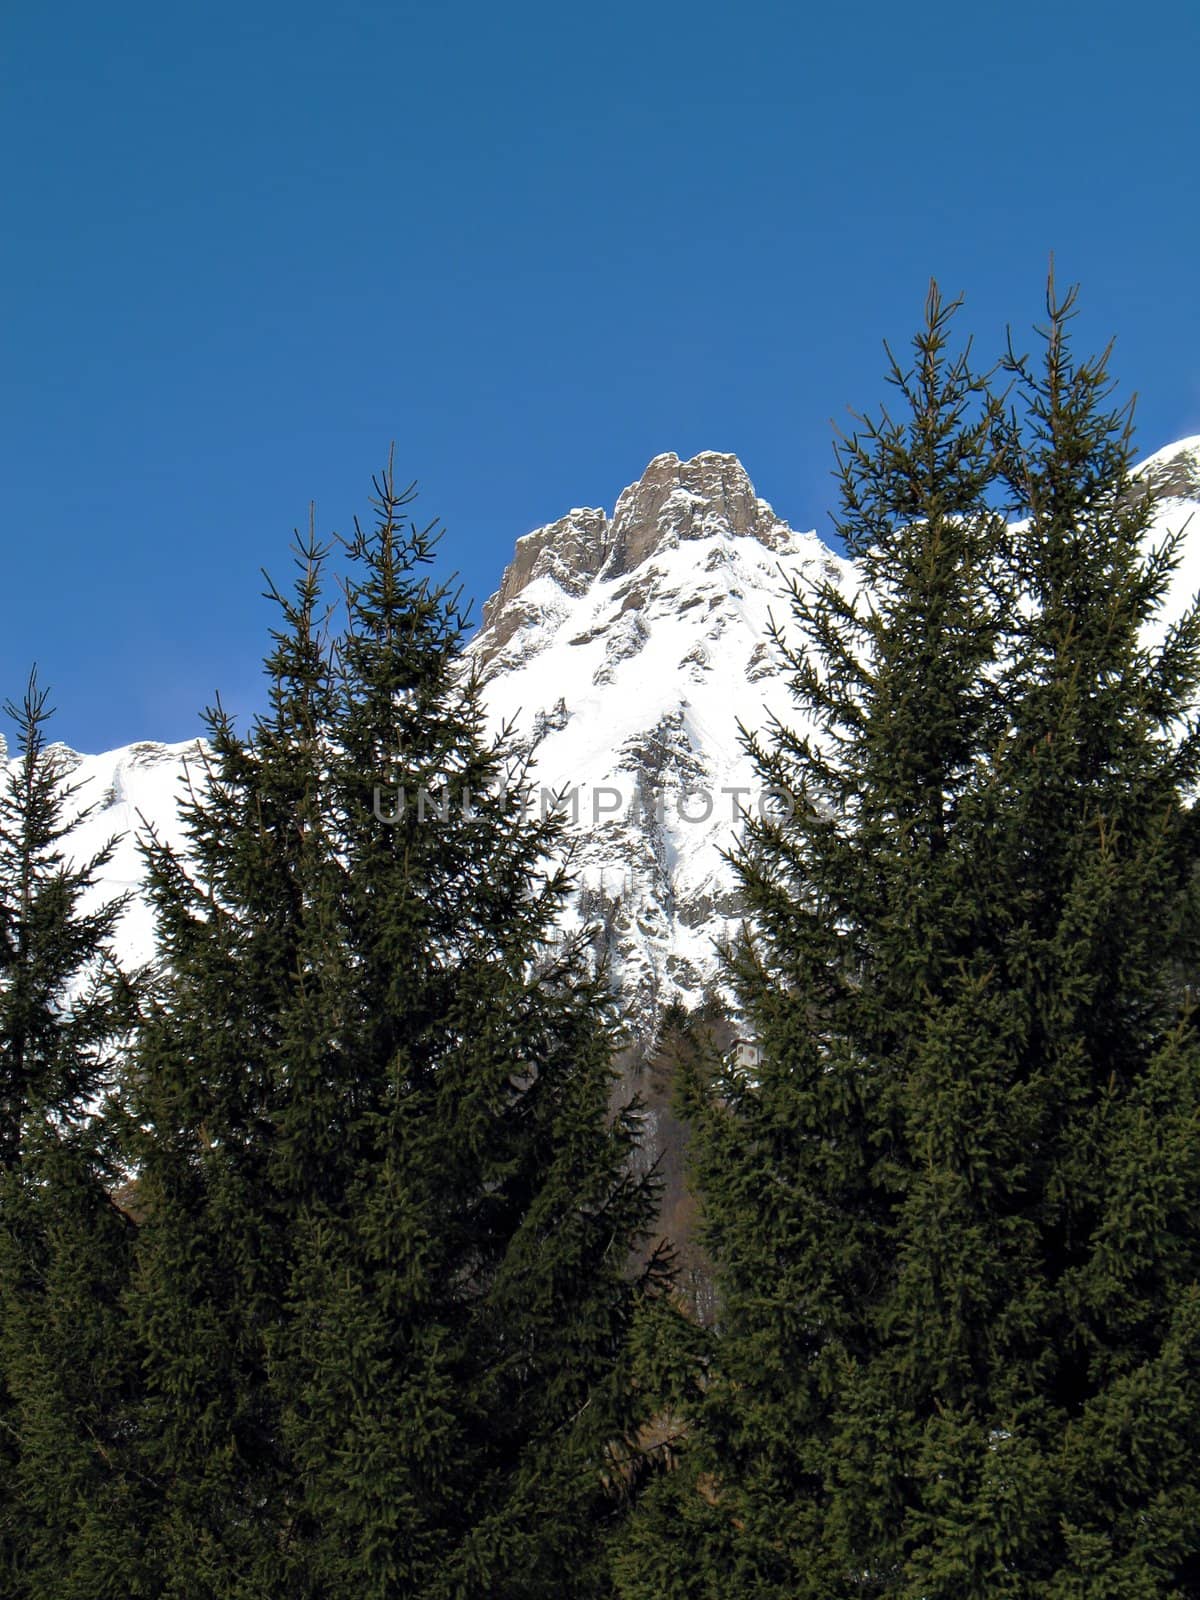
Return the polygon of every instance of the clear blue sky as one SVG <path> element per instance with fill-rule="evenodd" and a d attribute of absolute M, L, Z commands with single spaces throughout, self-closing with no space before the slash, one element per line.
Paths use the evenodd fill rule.
<path fill-rule="evenodd" d="M 611 0 L 606 6 L 287 0 L 86 3 L 8 6 L 0 33 L 0 139 L 3 149 L 0 689 L 17 692 L 33 659 L 56 690 L 59 737 L 91 751 L 139 738 L 188 738 L 214 688 L 241 711 L 255 708 L 267 611 L 257 569 L 286 574 L 288 539 L 314 499 L 321 529 L 346 528 L 394 437 L 401 473 L 421 480 L 423 510 L 447 523 L 446 556 L 479 599 L 494 588 L 516 536 L 578 504 L 607 504 L 660 451 L 735 450 L 760 489 L 795 526 L 824 528 L 830 501 L 830 419 L 880 398 L 883 337 L 902 342 L 918 321 L 928 276 L 967 296 L 967 321 L 985 350 L 1038 317 L 1049 251 L 1062 279 L 1083 281 L 1082 341 L 1118 336 L 1115 371 L 1141 397 L 1139 438 L 1146 451 L 1200 428 L 1200 100 L 1196 88 L 1200 19 L 1194 0 L 824 5 Z"/>

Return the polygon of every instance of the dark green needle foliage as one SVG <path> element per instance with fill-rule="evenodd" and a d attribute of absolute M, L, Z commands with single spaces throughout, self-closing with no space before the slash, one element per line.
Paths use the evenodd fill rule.
<path fill-rule="evenodd" d="M 654 1197 L 629 1171 L 635 1112 L 613 1115 L 611 1003 L 576 949 L 549 943 L 566 886 L 558 822 L 523 815 L 520 763 L 487 738 L 454 596 L 428 578 L 436 537 L 411 521 L 389 471 L 377 485 L 378 521 L 346 543 L 343 621 L 331 634 L 319 622 L 323 552 L 309 540 L 268 664 L 272 707 L 243 740 L 218 711 L 211 720 L 213 755 L 190 812 L 188 855 L 153 847 L 150 867 L 167 967 L 138 1064 L 134 1117 L 142 1131 L 140 1325 L 148 1345 L 147 1470 L 160 1500 L 144 1562 L 148 1595 L 329 1597 L 590 1595 L 604 1593 L 603 1554 L 619 1506 L 604 1484 L 607 1449 L 633 1429 L 623 1377 L 635 1314 L 656 1279 L 633 1281 L 627 1266 Z"/>
<path fill-rule="evenodd" d="M 985 381 L 947 348 L 951 308 L 932 293 L 910 371 L 891 370 L 903 404 L 898 420 L 867 421 L 841 449 L 842 533 L 864 586 L 856 599 L 829 585 L 794 592 L 794 635 L 785 648 L 801 724 L 752 742 L 763 780 L 795 797 L 792 817 L 750 824 L 738 860 L 750 918 L 732 970 L 764 1060 L 751 1076 L 723 1068 L 692 1092 L 696 1168 L 723 1305 L 687 1464 L 648 1495 L 621 1571 L 626 1596 L 946 1597 L 1123 1600 L 1200 1594 L 1200 1496 L 1194 1486 L 1200 1435 L 1200 1051 L 1178 982 L 1195 852 L 1183 799 L 1197 776 L 1190 715 L 1200 674 L 1200 629 L 1194 612 L 1166 633 L 1154 624 L 1179 548 L 1148 549 L 1151 502 L 1133 477 L 1127 418 L 1111 410 L 1105 360 L 1075 363 L 1066 336 L 1072 305 L 1051 292 L 1043 360 L 1010 357 Z"/>
<path fill-rule="evenodd" d="M 111 856 L 112 843 L 85 861 L 70 858 L 65 837 L 78 816 L 61 749 L 47 744 L 48 698 L 32 676 L 22 703 L 4 708 L 19 727 L 19 757 L 0 777 L 0 1569 L 3 1593 L 16 1597 L 83 1597 L 115 1592 L 96 1585 L 96 1570 L 126 1512 L 122 1487 L 127 1448 L 118 1420 L 138 1375 L 119 1305 L 130 1267 L 134 1224 L 112 1197 L 119 1186 L 107 1100 L 120 1049 L 134 1019 L 134 988 L 114 964 L 107 947 L 124 901 L 87 909 L 88 890 Z"/>
<path fill-rule="evenodd" d="M 161 966 L 129 1083 L 130 1140 L 143 1222 L 131 1312 L 145 1349 L 147 1390 L 137 1416 L 142 1480 L 152 1504 L 143 1523 L 130 1525 L 126 1566 L 139 1579 L 133 1593 L 203 1596 L 277 1593 L 281 1564 L 280 1527 L 289 1488 L 276 1399 L 269 1381 L 268 1345 L 284 1316 L 296 1212 L 319 1177 L 320 1149 L 304 1156 L 288 1147 L 288 1126 L 308 1094 L 328 1095 L 342 950 L 330 904 L 336 860 L 327 842 L 323 779 L 330 675 L 320 607 L 320 550 L 310 538 L 299 545 L 292 593 L 273 593 L 281 617 L 266 664 L 269 706 L 244 739 L 218 704 L 208 715 L 209 752 L 191 773 L 182 852 L 148 838 L 146 875 L 156 914 Z"/>

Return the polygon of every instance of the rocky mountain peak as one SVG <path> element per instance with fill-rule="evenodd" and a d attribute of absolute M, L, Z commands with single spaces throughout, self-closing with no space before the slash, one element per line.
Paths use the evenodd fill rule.
<path fill-rule="evenodd" d="M 747 473 L 736 456 L 707 451 L 683 462 L 673 451 L 653 458 L 639 481 L 624 490 L 617 502 L 611 527 L 605 576 L 615 577 L 630 571 L 658 549 L 723 531 L 736 537 L 754 537 L 772 549 L 778 546 L 782 526 L 769 505 L 757 497 Z"/>
<path fill-rule="evenodd" d="M 751 538 L 773 551 L 783 550 L 791 534 L 767 502 L 759 498 L 743 466 L 735 455 L 705 451 L 683 461 L 673 451 L 654 457 L 639 480 L 619 495 L 611 521 L 602 509 L 579 508 L 519 539 L 498 591 L 485 603 L 478 653 L 485 661 L 493 658 L 523 626 L 558 610 L 564 598 L 582 595 L 596 579 L 615 580 L 633 572 L 658 551 L 676 548 L 682 541 L 722 535 L 728 538 Z"/>

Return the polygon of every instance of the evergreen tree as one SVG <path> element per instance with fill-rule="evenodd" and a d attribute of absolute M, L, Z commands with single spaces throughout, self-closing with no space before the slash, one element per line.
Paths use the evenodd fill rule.
<path fill-rule="evenodd" d="M 148 1496 L 146 1518 L 128 1529 L 124 1561 L 135 1595 L 223 1596 L 281 1594 L 282 1540 L 290 1482 L 280 1434 L 279 1407 L 268 1378 L 268 1343 L 283 1320 L 296 1211 L 320 1151 L 284 1184 L 286 1113 L 311 1089 L 329 1052 L 336 1002 L 325 1000 L 311 974 L 337 964 L 343 945 L 328 919 L 325 880 L 338 866 L 325 841 L 323 778 L 331 669 L 320 604 L 324 550 L 310 534 L 295 549 L 298 573 L 291 593 L 269 589 L 281 615 L 267 660 L 268 708 L 243 738 L 218 702 L 207 714 L 209 749 L 182 808 L 186 845 L 179 851 L 152 836 L 146 839 L 147 880 L 156 915 L 160 964 L 128 1087 L 131 1161 L 136 1165 L 143 1222 L 131 1309 L 146 1352 L 147 1392 L 134 1420 Z"/>
<path fill-rule="evenodd" d="M 866 424 L 841 450 L 842 533 L 863 585 L 854 599 L 829 586 L 794 595 L 800 643 L 786 647 L 797 703 L 815 731 L 754 742 L 763 780 L 795 796 L 791 818 L 751 824 L 739 861 L 751 921 L 733 970 L 764 1059 L 752 1078 L 727 1070 L 693 1090 L 697 1167 L 722 1294 L 721 1323 L 688 1469 L 656 1486 L 625 1562 L 624 1594 L 942 1597 L 1162 1597 L 1200 1594 L 1200 1521 L 1192 1470 L 1200 1424 L 1196 1321 L 1200 1290 L 1200 1046 L 1180 1001 L 1177 968 L 1194 848 L 1182 798 L 1197 769 L 1189 718 L 1200 672 L 1200 626 L 1193 612 L 1154 649 L 1144 642 L 1178 556 L 1177 542 L 1146 552 L 1152 504 L 1132 478 L 1128 424 L 1108 409 L 1105 360 L 1073 364 L 1065 333 L 1073 302 L 1051 302 L 1044 366 L 1010 355 L 1012 415 L 946 346 L 950 311 L 933 292 L 911 373 L 892 365 L 906 417 Z"/>
<path fill-rule="evenodd" d="M 349 540 L 345 627 L 326 647 L 317 624 L 323 552 L 310 542 L 271 657 L 272 709 L 242 741 L 219 711 L 211 717 L 212 763 L 188 816 L 188 854 L 151 850 L 165 964 L 162 991 L 139 1057 L 134 1116 L 143 1131 L 139 1320 L 148 1342 L 152 1395 L 142 1426 L 161 1504 L 145 1563 L 150 1592 L 196 1596 L 429 1596 L 596 1594 L 614 1503 L 602 1486 L 605 1449 L 627 1426 L 621 1375 L 635 1312 L 646 1291 L 626 1270 L 652 1195 L 628 1170 L 634 1112 L 612 1116 L 612 1007 L 577 951 L 549 943 L 566 885 L 558 822 L 524 816 L 522 776 L 484 735 L 478 684 L 463 670 L 464 623 L 450 594 L 426 577 L 435 537 L 408 519 L 389 470 L 380 483 L 378 526 Z"/>
<path fill-rule="evenodd" d="M 0 1472 L 0 1562 L 6 1594 L 44 1599 L 119 1592 L 96 1586 L 95 1564 L 125 1513 L 120 1469 L 127 1453 L 119 1418 L 138 1377 L 119 1303 L 130 1267 L 134 1223 L 112 1198 L 120 1183 L 105 1100 L 135 1008 L 135 988 L 117 968 L 107 946 L 125 901 L 86 911 L 83 906 L 116 841 L 81 863 L 70 861 L 65 840 L 77 818 L 59 751 L 46 743 L 47 697 L 32 675 L 22 705 L 4 707 L 19 726 L 19 759 L 0 776 Z"/>
<path fill-rule="evenodd" d="M 1157 619 L 1187 530 L 1151 550 L 1152 495 L 1132 475 L 1131 418 L 1111 409 L 1107 357 L 1076 363 L 1067 338 L 1076 292 L 1057 303 L 1052 284 L 1042 365 L 1009 354 L 1024 424 L 1005 452 L 1005 475 L 1019 523 L 1012 564 L 1031 606 L 1022 609 L 1005 685 L 1012 722 L 983 815 L 1008 821 L 1006 860 L 1023 897 L 1002 938 L 1009 983 L 1024 990 L 1024 1072 L 1039 1108 L 1028 1183 L 1039 1202 L 1040 1282 L 1025 1293 L 1026 1317 L 1038 1316 L 1037 1339 L 1026 1347 L 1043 1364 L 1009 1449 L 1029 1455 L 1028 1500 L 1022 1542 L 1029 1570 L 1056 1596 L 1200 1595 L 1200 1497 L 1193 1472 L 1200 1441 L 1200 1047 L 1188 1002 L 1181 1008 L 1175 964 L 1194 944 L 1195 827 L 1182 798 L 1195 789 L 1199 758 L 1194 717 L 1200 673 L 1200 620 L 1194 607 L 1164 633 Z M 965 1527 L 983 1518 L 980 1487 L 967 1478 L 957 1516 Z"/>

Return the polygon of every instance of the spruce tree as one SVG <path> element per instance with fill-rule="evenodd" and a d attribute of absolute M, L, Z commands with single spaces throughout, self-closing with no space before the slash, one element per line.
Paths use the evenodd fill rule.
<path fill-rule="evenodd" d="M 427 578 L 435 534 L 412 523 L 389 470 L 378 484 L 379 522 L 348 541 L 343 625 L 325 642 L 318 625 L 323 552 L 310 542 L 270 658 L 271 708 L 244 740 L 214 712 L 211 764 L 189 809 L 187 853 L 151 847 L 164 964 L 161 992 L 138 1058 L 133 1113 L 140 1130 L 142 1238 L 137 1315 L 147 1343 L 151 1396 L 140 1422 L 160 1503 L 143 1561 L 149 1592 L 193 1596 L 593 1595 L 616 1503 L 604 1488 L 605 1451 L 628 1423 L 621 1373 L 644 1285 L 631 1279 L 627 1259 L 652 1204 L 648 1186 L 629 1175 L 634 1111 L 612 1114 L 612 1004 L 577 950 L 550 942 L 566 886 L 558 822 L 525 815 L 523 777 L 484 733 L 478 687 L 461 660 L 466 625 L 450 593 Z"/>
<path fill-rule="evenodd" d="M 1153 496 L 1133 475 L 1131 414 L 1113 409 L 1107 357 L 1076 362 L 1068 338 L 1076 291 L 1057 301 L 1051 284 L 1043 359 L 1007 357 L 1020 405 L 1019 427 L 1004 453 L 1005 477 L 1019 521 L 1011 563 L 1025 596 L 1005 683 L 1011 723 L 982 815 L 1008 822 L 1005 861 L 1023 896 L 1002 938 L 1009 982 L 1026 996 L 1023 1047 L 1031 1100 L 1040 1101 L 1027 1185 L 1039 1200 L 1040 1281 L 1025 1296 L 1027 1318 L 1040 1318 L 1026 1357 L 1042 1364 L 1009 1449 L 1031 1456 L 1024 1523 L 1025 1569 L 1052 1595 L 1200 1595 L 1200 1498 L 1193 1471 L 1200 1443 L 1200 1046 L 1187 996 L 1181 1004 L 1176 965 L 1194 945 L 1195 820 L 1186 807 L 1200 764 L 1195 718 L 1200 669 L 1200 618 L 1194 605 L 1168 630 L 1157 619 L 1189 529 L 1150 548 Z M 968 1477 L 956 1517 L 966 1528 L 983 1517 L 980 1488 Z"/>
<path fill-rule="evenodd" d="M 852 599 L 830 586 L 793 594 L 798 640 L 784 644 L 798 707 L 815 731 L 753 741 L 763 780 L 794 796 L 791 818 L 749 824 L 739 863 L 750 918 L 733 970 L 764 1060 L 752 1077 L 725 1069 L 693 1091 L 697 1169 L 723 1303 L 689 1465 L 651 1494 L 622 1572 L 625 1595 L 943 1596 L 1150 1597 L 1200 1594 L 1200 1522 L 1192 1471 L 1200 1424 L 1195 1335 L 1200 1291 L 1200 1049 L 1177 982 L 1195 848 L 1183 798 L 1197 771 L 1190 717 L 1200 671 L 1200 626 L 1193 611 L 1156 648 L 1145 642 L 1178 556 L 1177 541 L 1146 551 L 1152 504 L 1132 476 L 1128 423 L 1108 408 L 1105 360 L 1073 364 L 1066 335 L 1073 302 L 1052 299 L 1043 366 L 1010 354 L 1011 412 L 946 349 L 949 311 L 933 293 L 911 372 L 892 366 L 906 414 L 866 425 L 841 449 L 842 533 L 863 585 Z"/>
<path fill-rule="evenodd" d="M 312 975 L 338 961 L 343 944 L 328 920 L 324 880 L 338 865 L 324 841 L 324 771 L 330 671 L 320 596 L 326 550 L 309 533 L 295 548 L 297 574 L 290 593 L 269 588 L 280 618 L 267 659 L 268 707 L 243 737 L 219 702 L 207 712 L 208 752 L 189 777 L 182 849 L 146 836 L 147 881 L 156 916 L 158 971 L 128 1083 L 130 1146 L 143 1218 L 131 1312 L 144 1348 L 148 1389 L 131 1423 L 140 1442 L 139 1471 L 148 1496 L 145 1519 L 129 1528 L 124 1560 L 134 1594 L 215 1597 L 281 1594 L 282 1538 L 290 1487 L 276 1398 L 269 1381 L 268 1345 L 283 1318 L 296 1212 L 320 1151 L 282 1179 L 287 1111 L 310 1091 L 330 1050 L 337 1001 L 326 1001 Z"/>
<path fill-rule="evenodd" d="M 515 754 L 486 738 L 478 679 L 463 670 L 465 623 L 453 595 L 428 579 L 435 537 L 413 521 L 389 470 L 377 484 L 377 524 L 350 540 L 331 779 L 343 831 L 342 913 L 353 973 L 342 1048 L 354 1066 L 353 1165 L 342 1188 L 307 1207 L 280 1386 L 292 1398 L 285 1429 L 303 1485 L 308 1538 L 297 1545 L 297 1562 L 324 1595 L 560 1596 L 603 1594 L 602 1553 L 616 1507 L 600 1481 L 605 1449 L 632 1425 L 621 1379 L 641 1288 L 629 1278 L 629 1255 L 651 1212 L 651 1191 L 629 1171 L 637 1118 L 630 1107 L 611 1117 L 613 1037 L 611 1001 L 577 946 L 550 943 L 567 884 L 558 820 L 526 815 L 530 794 Z"/>
<path fill-rule="evenodd" d="M 134 1223 L 113 1197 L 121 1183 L 107 1098 L 135 1011 L 135 988 L 112 958 L 109 942 L 125 904 L 119 897 L 91 910 L 84 907 L 116 841 L 81 862 L 70 858 L 68 834 L 78 820 L 60 751 L 46 742 L 47 695 L 32 675 L 22 703 L 4 708 L 19 726 L 18 759 L 0 775 L 0 1467 L 0 1564 L 5 1594 L 43 1599 L 122 1593 L 97 1582 L 96 1569 L 127 1511 L 122 1482 L 128 1447 L 120 1420 L 139 1378 L 120 1302 L 130 1269 Z"/>

